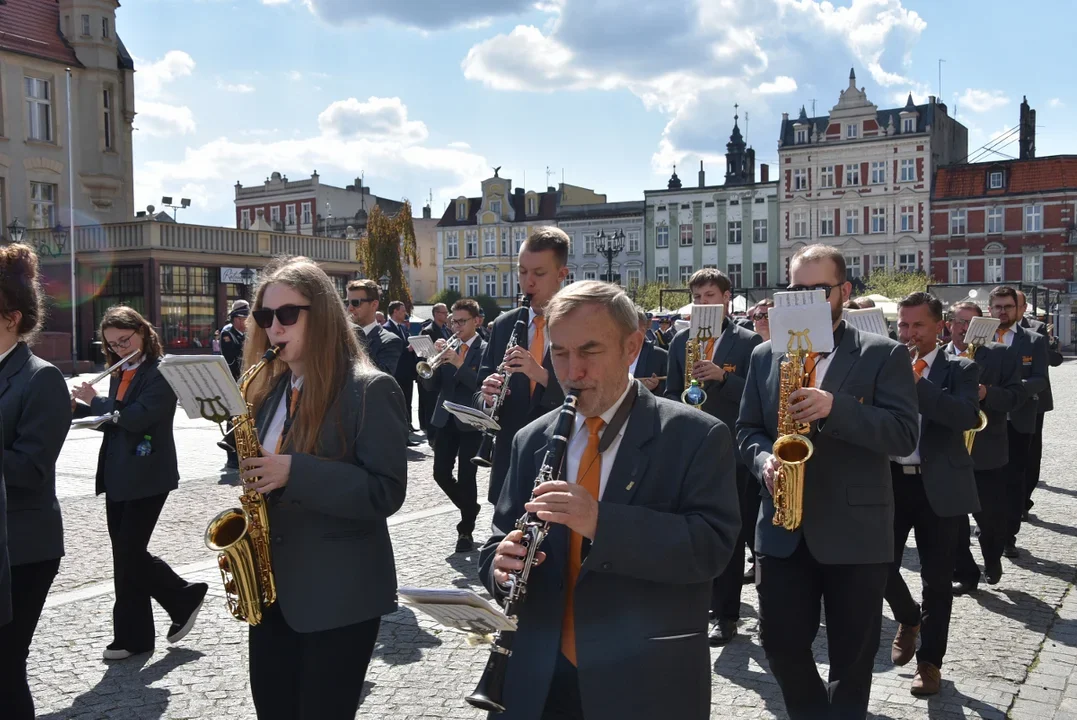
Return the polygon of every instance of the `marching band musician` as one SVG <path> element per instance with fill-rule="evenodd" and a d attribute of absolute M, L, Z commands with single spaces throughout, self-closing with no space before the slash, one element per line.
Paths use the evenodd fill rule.
<path fill-rule="evenodd" d="M 634 305 L 620 288 L 594 280 L 567 285 L 545 305 L 557 379 L 564 387 L 579 391 L 578 412 L 565 457 L 563 480 L 534 485 L 557 414 L 550 413 L 524 427 L 512 440 L 510 467 L 494 514 L 494 533 L 480 553 L 480 578 L 495 597 L 504 598 L 508 572 L 522 569 L 525 552 L 513 523 L 527 510 L 553 525 L 528 584 L 528 601 L 522 607 L 504 688 L 505 720 L 578 720 L 591 718 L 703 720 L 710 717 L 710 664 L 706 634 L 712 580 L 726 565 L 739 528 L 730 430 L 706 414 L 654 396 L 627 374 L 642 341 Z"/>
<path fill-rule="evenodd" d="M 660 348 L 668 350 L 671 343 L 675 335 L 672 325 L 672 321 L 669 315 L 662 315 L 659 319 L 659 327 L 655 334 L 655 345 Z"/>
<path fill-rule="evenodd" d="M 135 351 L 139 352 L 111 375 L 108 397 L 99 397 L 93 387 L 85 382 L 72 392 L 83 404 L 75 406 L 75 417 L 106 415 L 118 410 L 118 418 L 97 427 L 103 433 L 96 478 L 96 493 L 106 495 L 106 515 L 114 562 L 115 603 L 113 613 L 113 640 L 102 653 L 105 660 L 122 660 L 154 649 L 155 635 L 151 598 L 166 610 L 173 622 L 166 636 L 169 643 L 177 643 L 192 629 L 208 589 L 207 583 L 187 583 L 165 561 L 150 554 L 148 544 L 169 493 L 178 488 L 179 472 L 173 429 L 177 397 L 158 368 L 163 353 L 160 338 L 148 321 L 137 311 L 127 306 L 113 306 L 107 310 L 99 326 L 109 366 L 116 364 Z"/>
<path fill-rule="evenodd" d="M 722 421 L 732 432 L 735 427 L 752 352 L 763 341 L 759 335 L 732 321 L 728 314 L 733 291 L 729 279 L 717 269 L 705 268 L 694 273 L 688 282 L 694 305 L 724 305 L 722 329 L 712 328 L 714 337 L 703 345 L 699 361 L 691 369 L 693 379 L 698 379 L 707 396 L 701 410 Z M 750 522 L 745 522 L 728 565 L 714 583 L 711 609 L 715 623 L 709 634 L 710 644 L 717 646 L 725 645 L 735 637 L 740 615 L 740 600 L 744 571 L 745 547 L 754 547 L 754 530 Z M 665 395 L 669 399 L 680 402 L 685 386 L 686 347 L 691 328 L 686 328 L 675 336 L 670 346 Z M 759 484 L 753 480 L 738 451 L 734 447 L 741 518 L 754 518 L 759 513 Z"/>
<path fill-rule="evenodd" d="M 38 258 L 28 245 L 12 244 L 0 248 L 0 454 L 0 575 L 7 575 L 10 560 L 10 590 L 5 576 L 0 581 L 0 705 L 7 720 L 34 720 L 34 705 L 27 679 L 27 660 L 34 633 L 49 591 L 64 554 L 63 524 L 56 494 L 56 463 L 70 426 L 71 412 L 69 390 L 59 369 L 34 355 L 30 348 L 44 319 L 44 296 L 39 279 Z M 6 489 L 7 509 L 3 508 L 4 485 Z M 6 536 L 7 550 L 2 547 Z"/>
<path fill-rule="evenodd" d="M 489 484 L 488 500 L 496 504 L 509 464 L 510 443 L 516 432 L 529 422 L 560 406 L 564 399 L 564 394 L 557 382 L 548 348 L 544 311 L 547 302 L 557 292 L 568 273 L 567 263 L 570 238 L 560 228 L 548 226 L 538 228 L 522 243 L 518 260 L 518 282 L 522 293 L 531 296 L 530 309 L 521 308 L 501 314 L 495 321 L 480 366 L 479 377 L 484 378 L 480 393 L 476 400 L 480 407 L 491 408 L 505 378 L 497 370 L 502 361 L 511 372 L 508 392 L 499 413 L 501 430 L 497 433 Z M 506 352 L 516 321 L 522 316 L 527 318 L 527 338 L 517 338 L 518 346 Z"/>
<path fill-rule="evenodd" d="M 852 291 L 840 249 L 812 244 L 799 250 L 790 261 L 791 290 L 823 290 L 827 294 L 834 326 L 834 352 L 807 358 L 805 386 L 789 395 L 793 420 L 812 424 L 814 453 L 806 466 L 803 497 L 803 524 L 794 532 L 773 525 L 773 483 L 780 464 L 771 451 L 777 435 L 777 408 L 779 400 L 779 358 L 785 351 L 782 341 L 760 345 L 753 353 L 737 425 L 737 437 L 745 463 L 765 485 L 756 532 L 757 576 L 762 644 L 792 720 L 865 717 L 881 627 L 882 600 L 889 567 L 894 558 L 893 493 L 888 456 L 911 454 L 917 443 L 917 415 L 912 370 L 907 349 L 890 339 L 861 332 L 842 321 L 842 305 Z M 818 631 L 821 600 L 825 603 L 830 670 L 829 685 L 819 677 L 811 645 Z"/>
<path fill-rule="evenodd" d="M 400 357 L 404 351 L 402 338 L 384 327 L 384 318 L 378 310 L 382 291 L 378 283 L 371 279 L 351 280 L 347 286 L 347 296 L 346 303 L 349 315 L 355 327 L 355 332 L 361 346 L 370 360 L 384 373 L 394 376 Z"/>
<path fill-rule="evenodd" d="M 486 344 L 477 334 L 477 326 L 480 320 L 478 303 L 471 299 L 463 299 L 453 303 L 451 325 L 461 344 L 457 350 L 448 350 L 431 378 L 422 380 L 423 388 L 436 394 L 435 409 L 430 425 L 435 428 L 433 477 L 450 501 L 460 510 L 461 519 L 457 526 L 458 537 L 454 552 L 470 552 L 474 549 L 473 534 L 480 507 L 477 501 L 477 467 L 471 460 L 478 449 L 481 437 L 479 431 L 451 416 L 442 404 L 446 401 L 468 405 L 478 387 L 478 371 Z M 439 353 L 446 348 L 446 339 L 440 337 L 434 346 Z M 453 478 L 453 463 L 457 464 L 458 480 Z"/>
<path fill-rule="evenodd" d="M 354 718 L 382 616 L 395 611 L 396 573 L 386 519 L 398 510 L 405 499 L 407 426 L 402 391 L 392 378 L 378 371 L 361 349 L 328 276 L 309 259 L 281 258 L 266 268 L 250 312 L 256 326 L 247 337 L 246 365 L 254 365 L 270 346 L 281 346 L 280 359 L 255 377 L 248 388 L 247 401 L 252 405 L 263 455 L 241 460 L 242 478 L 266 496 L 277 601 L 266 610 L 261 623 L 249 629 L 249 670 L 255 707 L 260 720 L 341 720 Z"/>
<path fill-rule="evenodd" d="M 1002 553 L 1006 540 L 1006 481 L 1004 469 L 1008 460 L 1008 442 L 1007 415 L 1025 402 L 1025 390 L 1020 380 L 1017 358 L 1004 346 L 992 341 L 980 347 L 971 356 L 980 371 L 978 394 L 981 410 L 988 418 L 987 426 L 976 434 L 972 455 L 980 511 L 974 515 L 980 531 L 978 540 L 984 562 L 984 577 L 990 586 L 998 583 L 1003 571 L 1001 561 Z M 976 591 L 981 574 L 971 552 L 968 516 L 963 514 L 959 519 L 952 591 L 956 597 Z M 983 315 L 977 303 L 965 301 L 951 307 L 951 342 L 946 348 L 947 354 L 971 357 L 965 339 L 971 319 Z"/>
<path fill-rule="evenodd" d="M 942 302 L 929 293 L 915 292 L 898 302 L 898 340 L 912 350 L 920 428 L 917 446 L 909 455 L 890 457 L 894 494 L 894 555 L 884 596 L 899 625 L 890 656 L 896 666 L 904 666 L 916 655 L 917 667 L 911 686 L 913 696 L 935 695 L 940 691 L 942 661 L 946 651 L 953 596 L 951 586 L 960 519 L 980 510 L 972 460 L 964 442 L 964 432 L 979 426 L 979 369 L 971 360 L 946 354 L 937 344 L 944 320 Z M 923 604 L 917 605 L 900 573 L 904 550 L 910 531 L 914 529 L 923 589 Z M 920 634 L 921 648 L 916 652 L 916 636 Z"/>
<path fill-rule="evenodd" d="M 654 394 L 660 396 L 664 395 L 665 389 L 665 380 L 659 379 L 660 375 L 666 373 L 668 364 L 668 354 L 666 350 L 655 346 L 654 342 L 645 338 L 650 326 L 650 321 L 647 317 L 647 313 L 637 306 L 637 318 L 639 322 L 640 331 L 644 333 L 644 340 L 639 353 L 630 367 L 630 375 L 638 380 L 650 391 Z"/>

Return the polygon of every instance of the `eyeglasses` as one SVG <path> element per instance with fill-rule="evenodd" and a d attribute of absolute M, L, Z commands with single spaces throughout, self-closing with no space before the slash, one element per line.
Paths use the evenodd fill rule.
<path fill-rule="evenodd" d="M 124 350 L 129 347 L 131 338 L 138 332 L 133 330 L 126 338 L 123 338 L 116 341 L 107 343 L 108 347 L 113 350 Z"/>
<path fill-rule="evenodd" d="M 261 308 L 253 311 L 252 315 L 258 326 L 264 329 L 268 329 L 272 326 L 274 315 L 282 326 L 289 326 L 294 325 L 297 321 L 301 310 L 310 310 L 310 305 L 285 305 L 275 309 Z"/>
<path fill-rule="evenodd" d="M 373 302 L 373 299 L 363 298 L 359 298 L 357 299 L 353 298 L 345 300 L 345 305 L 349 305 L 352 307 L 359 308 L 364 303 Z"/>
<path fill-rule="evenodd" d="M 812 286 L 800 285 L 793 285 L 788 287 L 788 291 L 795 292 L 823 290 L 827 299 L 829 299 L 832 290 L 841 287 L 841 285 L 831 285 L 821 284 Z"/>
<path fill-rule="evenodd" d="M 454 318 L 450 320 L 450 324 L 454 326 L 461 326 L 474 319 L 475 318 L 471 318 L 459 319 Z"/>
<path fill-rule="evenodd" d="M 761 312 L 756 312 L 758 313 L 753 313 L 750 317 L 751 320 L 756 322 L 761 321 L 768 320 L 768 314 Z"/>
<path fill-rule="evenodd" d="M 991 305 L 990 308 L 991 310 L 1000 311 L 1011 311 L 1015 310 L 1017 306 L 1013 304 L 1007 304 L 1005 305 Z"/>

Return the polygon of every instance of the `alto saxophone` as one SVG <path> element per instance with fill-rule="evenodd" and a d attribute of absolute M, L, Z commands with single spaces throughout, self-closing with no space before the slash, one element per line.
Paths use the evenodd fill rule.
<path fill-rule="evenodd" d="M 984 412 L 981 408 L 979 411 L 979 423 L 977 427 L 964 431 L 963 438 L 967 451 L 971 456 L 976 436 L 976 434 L 982 431 L 987 427 L 988 419 Z M 976 343 L 971 343 L 967 345 L 967 356 L 970 360 L 974 360 L 974 356 L 980 345 Z"/>
<path fill-rule="evenodd" d="M 774 512 L 772 523 L 791 531 L 798 528 L 802 523 L 805 465 L 814 453 L 813 445 L 807 437 L 811 426 L 807 423 L 798 423 L 793 420 L 789 403 L 790 395 L 804 386 L 805 374 L 805 363 L 811 350 L 811 343 L 806 330 L 798 333 L 791 330 L 785 359 L 780 363 L 777 436 L 772 451 L 781 463 L 775 475 L 773 485 L 773 498 Z"/>
<path fill-rule="evenodd" d="M 248 486 L 258 478 L 247 480 L 240 499 L 241 507 L 225 510 L 212 519 L 205 532 L 205 544 L 210 550 L 218 552 L 218 564 L 223 580 L 227 608 L 235 619 L 244 620 L 253 626 L 261 622 L 264 610 L 276 602 L 276 591 L 270 552 L 268 515 L 264 496 Z M 248 402 L 246 414 L 232 418 L 237 457 L 241 460 L 262 455 L 252 407 Z M 281 346 L 275 346 L 268 349 L 260 361 L 240 378 L 240 391 L 246 401 L 247 388 L 252 380 L 280 354 Z"/>

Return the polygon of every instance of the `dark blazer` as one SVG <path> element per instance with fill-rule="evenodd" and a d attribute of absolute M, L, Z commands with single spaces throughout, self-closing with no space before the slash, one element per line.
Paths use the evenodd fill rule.
<path fill-rule="evenodd" d="M 361 327 L 356 326 L 356 333 L 361 345 L 365 348 L 368 355 L 378 369 L 385 373 L 395 377 L 396 368 L 403 350 L 403 342 L 399 335 L 388 330 L 380 324 L 372 330 L 370 338 L 365 338 Z"/>
<path fill-rule="evenodd" d="M 1019 368 L 1027 399 L 1020 407 L 1010 413 L 1010 421 L 1018 432 L 1025 434 L 1031 434 L 1035 432 L 1037 413 L 1043 411 L 1041 407 L 1041 395 L 1049 389 L 1047 353 L 1047 343 L 1043 336 L 1025 329 L 1015 324 L 1013 328 L 1015 335 L 1009 349 L 1016 359 Z"/>
<path fill-rule="evenodd" d="M 815 560 L 825 564 L 892 563 L 894 503 L 889 456 L 909 456 L 917 444 L 917 399 L 907 348 L 882 336 L 861 332 L 842 322 L 840 339 L 827 368 L 820 388 L 834 395 L 830 417 L 812 426 L 810 437 L 815 449 L 805 471 L 803 525 L 793 533 L 773 524 L 773 499 L 764 484 L 756 532 L 756 551 L 766 555 L 789 557 L 804 537 Z M 775 354 L 769 341 L 758 346 L 753 353 L 737 425 L 737 438 L 745 463 L 756 478 L 762 478 L 762 467 L 771 453 L 777 434 L 779 364 L 784 358 L 784 347 Z"/>
<path fill-rule="evenodd" d="M 15 566 L 61 558 L 64 554 L 63 529 L 60 507 L 56 495 L 56 462 L 70 428 L 72 414 L 68 387 L 62 374 L 56 367 L 34 355 L 25 343 L 19 342 L 0 371 L 0 410 L 4 451 L 3 474 L 7 490 L 8 548 L 11 564 Z"/>
<path fill-rule="evenodd" d="M 564 393 L 558 382 L 553 369 L 551 354 L 547 348 L 543 360 L 543 367 L 549 372 L 549 383 L 547 387 L 536 384 L 534 393 L 530 393 L 530 381 L 521 373 L 514 373 L 509 380 L 509 393 L 500 411 L 499 422 L 502 429 L 497 435 L 491 471 L 488 498 L 491 503 L 496 503 L 509 465 L 511 438 L 528 423 L 559 407 L 564 399 Z M 526 307 L 501 314 L 494 322 L 493 330 L 485 348 L 478 374 L 479 386 L 491 374 L 495 372 L 504 359 L 506 348 L 516 320 L 522 316 L 526 323 L 530 312 Z M 484 408 L 483 396 L 479 390 L 472 399 L 476 407 Z M 524 349 L 528 346 L 528 332 L 517 340 Z"/>
<path fill-rule="evenodd" d="M 990 343 L 976 350 L 974 361 L 980 371 L 979 384 L 985 386 L 986 394 L 979 407 L 988 418 L 987 426 L 976 435 L 972 456 L 976 470 L 990 470 L 1005 466 L 1008 461 L 1008 442 L 1007 415 L 1021 405 L 1026 399 L 1025 390 L 1020 378 L 1016 356 L 1004 345 L 997 343 Z M 945 349 L 952 354 L 956 353 L 952 343 Z"/>
<path fill-rule="evenodd" d="M 636 365 L 634 377 L 639 378 L 650 378 L 653 374 L 660 377 L 666 374 L 668 366 L 668 353 L 665 349 L 655 346 L 652 342 L 644 341 Z M 665 395 L 666 380 L 660 380 L 653 394 L 660 397 Z"/>
<path fill-rule="evenodd" d="M 708 381 L 701 384 L 708 398 L 701 409 L 723 421 L 733 432 L 737 419 L 753 349 L 763 342 L 761 336 L 726 318 L 723 324 L 723 331 L 716 341 L 714 363 L 726 369 L 727 375 L 722 382 Z M 685 386 L 685 356 L 686 344 L 690 329 L 683 329 L 673 338 L 668 357 L 668 367 L 665 397 L 680 403 Z M 741 462 L 740 452 L 735 448 L 736 461 Z"/>
<path fill-rule="evenodd" d="M 225 359 L 234 378 L 238 380 L 243 371 L 243 348 L 245 341 L 245 334 L 236 329 L 233 324 L 229 323 L 222 329 L 220 338 L 221 354 Z"/>
<path fill-rule="evenodd" d="M 158 369 L 159 360 L 141 363 L 122 401 L 115 400 L 122 377 L 117 373 L 111 377 L 108 397 L 95 397 L 89 407 L 79 404 L 76 408 L 75 417 L 104 415 L 119 410 L 119 423 L 105 423 L 98 428 L 103 434 L 96 477 L 96 494 L 104 493 L 109 501 L 125 501 L 146 498 L 169 492 L 177 488 L 179 478 L 177 457 L 173 433 L 173 422 L 177 404 L 177 397 Z M 147 456 L 137 456 L 134 451 L 145 436 L 151 436 L 152 453 Z"/>
<path fill-rule="evenodd" d="M 420 330 L 420 334 L 429 337 L 434 341 L 441 339 L 448 340 L 452 334 L 447 326 L 443 326 L 440 330 L 435 323 L 431 322 Z"/>
<path fill-rule="evenodd" d="M 415 380 L 417 376 L 416 366 L 418 361 L 416 354 L 410 351 L 407 338 L 410 334 L 407 330 L 403 329 L 393 321 L 389 319 L 384 326 L 385 330 L 399 338 L 402 343 L 402 349 L 394 374 L 399 383 L 403 386 Z"/>
<path fill-rule="evenodd" d="M 629 417 L 598 512 L 597 534 L 586 553 L 574 593 L 579 686 L 585 715 L 590 718 L 705 720 L 710 717 L 710 658 L 706 635 L 712 581 L 727 565 L 740 526 L 731 437 L 727 428 L 705 413 L 658 398 L 638 384 L 639 395 Z M 506 720 L 539 720 L 558 656 L 564 603 L 564 575 L 569 539 L 566 527 L 555 524 L 542 549 L 548 557 L 531 575 L 505 680 Z M 511 468 L 495 509 L 492 535 L 480 552 L 480 577 L 496 598 L 504 597 L 492 581 L 492 559 L 497 546 L 522 514 L 556 420 L 552 412 L 526 426 L 513 438 Z"/>
<path fill-rule="evenodd" d="M 11 576 L 7 543 L 7 524 L 6 495 L 4 479 L 2 468 L 4 455 L 3 448 L 3 443 L 0 443 L 0 627 L 7 624 L 13 618 L 11 595 Z M 0 413 L 0 423 L 2 423 L 2 413 Z"/>
<path fill-rule="evenodd" d="M 979 425 L 979 402 L 978 398 L 979 372 L 977 365 L 969 359 L 947 355 L 941 347 L 931 365 L 916 386 L 921 425 L 919 440 L 920 463 L 925 493 L 932 511 L 939 517 L 954 517 L 980 511 L 980 506 L 974 474 L 974 465 L 964 443 L 963 432 Z"/>
<path fill-rule="evenodd" d="M 1023 317 L 1019 324 L 1025 328 L 1044 337 L 1047 344 L 1047 361 L 1048 367 L 1057 367 L 1061 365 L 1064 359 L 1059 349 L 1059 340 L 1048 333 L 1046 324 L 1040 321 Z M 1049 370 L 1047 370 L 1047 387 L 1039 396 L 1037 411 L 1041 413 L 1053 411 L 1053 395 L 1049 375 Z"/>
<path fill-rule="evenodd" d="M 348 377 L 323 421 L 316 455 L 294 452 L 285 445 L 284 453 L 292 457 L 289 481 L 283 489 L 271 494 L 267 508 L 272 537 L 272 561 L 281 611 L 290 628 L 306 634 L 354 624 L 390 613 L 396 609 L 396 573 L 387 521 L 404 503 L 407 480 L 407 424 L 402 391 L 390 377 L 370 369 L 355 369 Z M 263 435 L 292 377 L 286 372 L 257 412 L 257 426 Z"/>
<path fill-rule="evenodd" d="M 445 401 L 470 406 L 474 394 L 479 388 L 478 372 L 486 344 L 477 333 L 459 370 L 449 362 L 443 363 L 429 380 L 422 379 L 421 383 L 426 390 L 439 393 L 437 399 L 431 422 L 435 428 L 444 428 L 450 420 L 454 421 L 459 430 L 467 432 L 479 431 L 453 417 L 442 407 Z"/>
<path fill-rule="evenodd" d="M 664 332 L 659 329 L 655 331 L 655 342 L 656 346 L 668 350 L 671 343 L 676 334 L 674 329 L 672 326 Z"/>

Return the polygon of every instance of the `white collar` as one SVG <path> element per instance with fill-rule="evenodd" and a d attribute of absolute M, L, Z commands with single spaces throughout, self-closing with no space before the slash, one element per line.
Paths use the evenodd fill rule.
<path fill-rule="evenodd" d="M 379 323 L 376 320 L 370 324 L 366 326 L 362 327 L 362 329 L 366 335 L 370 335 L 374 328 L 380 327 Z"/>
<path fill-rule="evenodd" d="M 298 390 L 302 388 L 304 377 L 299 377 L 292 375 L 290 384 L 292 390 Z"/>
<path fill-rule="evenodd" d="M 627 381 L 625 389 L 615 403 L 608 409 L 599 416 L 604 422 L 604 426 L 608 426 L 625 400 L 635 381 L 630 376 L 626 376 Z M 581 426 L 586 419 L 583 415 L 577 415 L 577 428 Z M 622 433 L 627 423 L 621 429 Z"/>
<path fill-rule="evenodd" d="M 529 321 L 528 323 L 529 327 L 534 324 L 534 320 L 538 314 L 533 307 L 529 307 L 528 309 L 529 313 Z"/>
<path fill-rule="evenodd" d="M 7 350 L 0 354 L 0 364 L 19 346 L 19 341 L 17 341 Z"/>
<path fill-rule="evenodd" d="M 939 350 L 937 345 L 933 350 L 926 355 L 921 358 L 923 360 L 927 363 L 925 368 L 930 369 L 937 355 Z"/>

